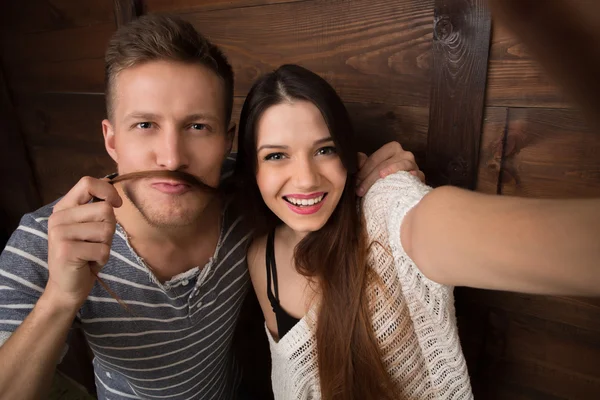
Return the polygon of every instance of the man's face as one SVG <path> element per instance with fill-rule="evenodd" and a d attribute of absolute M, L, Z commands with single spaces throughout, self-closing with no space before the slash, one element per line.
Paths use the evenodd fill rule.
<path fill-rule="evenodd" d="M 106 149 L 117 164 L 119 174 L 143 171 L 160 170 L 181 171 L 194 175 L 213 187 L 218 186 L 222 163 L 231 146 L 232 137 L 228 133 L 225 118 L 225 99 L 223 82 L 215 73 L 200 65 L 163 61 L 154 61 L 128 68 L 118 73 L 113 86 L 113 121 L 103 120 L 103 127 Z M 159 227 L 173 227 L 189 225 L 196 221 L 213 196 L 180 181 L 162 178 L 148 178 L 122 183 L 125 195 L 151 225 Z"/>

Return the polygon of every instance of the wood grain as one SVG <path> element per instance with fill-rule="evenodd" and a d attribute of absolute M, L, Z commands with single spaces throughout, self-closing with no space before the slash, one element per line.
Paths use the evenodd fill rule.
<path fill-rule="evenodd" d="M 2 51 L 8 56 L 5 61 L 6 65 L 15 68 L 20 68 L 29 64 L 47 65 L 60 62 L 94 59 L 103 59 L 109 39 L 116 29 L 114 21 L 82 27 L 77 27 L 46 32 L 23 34 L 7 34 L 2 43 Z"/>
<path fill-rule="evenodd" d="M 508 330 L 503 350 L 503 357 L 508 360 L 538 360 L 548 365 L 567 370 L 573 373 L 588 377 L 591 381 L 596 380 L 600 384 L 600 377 L 598 373 L 600 369 L 600 336 L 597 331 L 583 329 L 564 324 L 530 316 L 525 316 L 517 314 L 507 314 L 509 323 Z M 537 346 L 531 346 L 533 342 Z"/>
<path fill-rule="evenodd" d="M 450 184 L 471 189 L 475 187 L 479 153 L 491 25 L 491 20 L 485 1 L 479 0 L 452 2 L 436 0 L 433 48 L 433 66 L 430 107 L 430 120 L 428 138 L 426 174 L 431 185 L 436 186 Z"/>
<path fill-rule="evenodd" d="M 2 182 L 2 195 L 0 199 L 0 219 L 2 223 L 0 227 L 0 245 L 2 249 L 11 232 L 16 228 L 21 217 L 25 213 L 33 211 L 41 205 L 40 197 L 29 160 L 30 158 L 14 112 L 11 98 L 1 68 L 0 69 L 0 178 Z"/>
<path fill-rule="evenodd" d="M 351 2 L 317 2 L 309 1 L 184 14 L 197 28 L 222 47 L 234 66 L 236 74 L 236 95 L 245 96 L 251 85 L 257 77 L 285 63 L 299 63 L 328 78 L 336 87 L 346 102 L 385 103 L 392 105 L 427 106 L 429 102 L 429 77 L 433 5 L 431 1 L 404 0 L 400 1 L 384 0 L 373 1 L 358 0 Z M 112 29 L 91 27 L 72 31 L 68 38 L 63 38 L 61 32 L 49 32 L 47 37 L 39 37 L 41 43 L 53 43 L 47 55 L 51 61 L 35 57 L 36 37 L 18 39 L 25 43 L 10 63 L 7 74 L 15 90 L 28 92 L 43 91 L 68 92 L 102 92 L 104 88 L 103 54 Z"/>
<path fill-rule="evenodd" d="M 49 31 L 94 25 L 113 21 L 113 5 L 111 1 L 107 0 L 36 0 L 14 1 L 6 0 L 0 6 L 0 31 L 15 33 L 25 33 Z"/>
<path fill-rule="evenodd" d="M 176 13 L 181 14 L 202 11 L 248 7 L 263 5 L 307 1 L 305 0 L 230 0 L 226 1 L 218 0 L 205 0 L 201 1 L 195 0 L 143 0 L 148 13 Z"/>
<path fill-rule="evenodd" d="M 561 84 L 563 89 L 571 95 L 590 123 L 600 129 L 599 105 L 600 101 L 600 82 L 597 78 L 597 74 L 600 69 L 600 23 L 597 16 L 600 12 L 600 2 L 584 0 L 556 0 L 548 2 L 541 8 L 538 0 L 489 0 L 497 18 L 509 26 L 527 45 L 540 61 L 546 70 Z"/>
<path fill-rule="evenodd" d="M 393 105 L 427 106 L 429 102 L 429 71 L 433 7 L 433 1 L 403 0 L 398 1 L 386 0 L 356 0 L 351 2 L 337 1 L 308 1 L 184 14 L 185 18 L 190 21 L 202 32 L 223 48 L 233 65 L 236 75 L 236 95 L 245 96 L 255 79 L 285 63 L 295 63 L 300 64 L 327 78 L 338 90 L 346 102 L 368 103 L 372 102 Z"/>
<path fill-rule="evenodd" d="M 44 146 L 33 146 L 31 150 L 34 171 L 43 203 L 47 204 L 66 194 L 83 176 L 102 177 L 116 170 L 114 163 L 103 148 L 79 146 L 75 143 L 71 146 L 52 147 Z"/>
<path fill-rule="evenodd" d="M 600 135 L 590 129 L 579 112 L 574 110 L 518 109 L 510 109 L 505 159 L 501 189 L 502 194 L 532 197 L 559 198 L 588 197 L 600 197 Z"/>
<path fill-rule="evenodd" d="M 580 328 L 600 334 L 600 305 L 596 304 L 590 304 L 584 299 L 568 297 L 562 297 L 542 296 L 502 292 L 473 289 L 468 289 L 468 301 L 473 302 L 524 316 L 530 316 L 571 326 L 575 328 Z"/>
<path fill-rule="evenodd" d="M 68 146 L 76 142 L 80 146 L 89 146 L 93 148 L 103 149 L 104 145 L 101 127 L 101 121 L 106 117 L 104 95 L 46 93 L 37 95 L 21 96 L 16 99 L 15 108 L 21 122 L 24 135 L 31 146 L 50 146 L 57 147 Z"/>
<path fill-rule="evenodd" d="M 494 23 L 490 52 L 488 72 L 488 82 L 486 94 L 486 106 L 511 107 L 535 107 L 558 108 L 570 108 L 574 106 L 553 79 L 549 76 L 531 52 L 515 34 L 500 23 Z"/>
<path fill-rule="evenodd" d="M 492 194 L 497 194 L 499 189 L 498 185 L 502 166 L 503 146 L 506 132 L 508 109 L 504 108 L 486 107 L 483 121 L 483 127 L 480 146 L 476 190 L 483 193 Z"/>

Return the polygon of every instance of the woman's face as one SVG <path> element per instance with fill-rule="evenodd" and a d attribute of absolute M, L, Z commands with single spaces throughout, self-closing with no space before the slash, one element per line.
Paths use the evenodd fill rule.
<path fill-rule="evenodd" d="M 268 108 L 261 117 L 257 127 L 257 183 L 263 199 L 272 212 L 294 231 L 303 234 L 321 229 L 333 213 L 342 195 L 347 177 L 347 172 L 338 155 L 327 125 L 318 108 L 309 101 L 294 101 L 293 103 L 285 102 Z"/>

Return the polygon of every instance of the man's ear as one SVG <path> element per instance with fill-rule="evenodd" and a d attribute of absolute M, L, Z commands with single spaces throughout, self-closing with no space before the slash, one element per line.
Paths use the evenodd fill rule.
<path fill-rule="evenodd" d="M 237 128 L 235 123 L 232 123 L 226 134 L 227 140 L 227 146 L 228 150 L 227 151 L 227 155 L 229 155 L 230 154 L 234 143 L 236 128 Z"/>
<path fill-rule="evenodd" d="M 115 134 L 114 129 L 111 123 L 107 118 L 102 121 L 102 127 L 104 139 L 105 147 L 108 153 L 113 160 L 118 164 L 118 157 L 117 152 L 115 146 Z"/>

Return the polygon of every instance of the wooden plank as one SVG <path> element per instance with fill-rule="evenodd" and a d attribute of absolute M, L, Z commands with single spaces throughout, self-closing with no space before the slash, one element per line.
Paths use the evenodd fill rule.
<path fill-rule="evenodd" d="M 57 92 L 80 93 L 104 93 L 104 60 L 101 58 L 94 59 L 82 59 L 67 61 L 50 63 L 40 62 L 29 62 L 25 64 L 21 64 L 6 71 L 7 80 L 10 80 L 13 90 L 23 93 Z"/>
<path fill-rule="evenodd" d="M 132 21 L 144 13 L 144 9 L 143 4 L 141 0 L 114 0 L 114 10 L 116 26 L 120 27 Z"/>
<path fill-rule="evenodd" d="M 0 67 L 0 178 L 2 182 L 2 196 L 0 196 L 0 205 L 2 224 L 0 228 L 2 241 L 6 240 L 8 236 L 18 225 L 19 221 L 23 214 L 33 211 L 41 205 L 40 198 L 33 175 L 26 144 L 23 139 L 14 112 L 10 95 Z M 0 243 L 3 248 L 4 243 Z"/>
<path fill-rule="evenodd" d="M 479 154 L 491 24 L 489 11 L 484 0 L 473 0 L 457 2 L 449 2 L 445 0 L 436 0 L 433 48 L 433 77 L 431 86 L 430 117 L 428 140 L 426 174 L 430 183 L 434 186 L 449 184 L 472 189 L 475 187 Z"/>
<path fill-rule="evenodd" d="M 427 106 L 429 97 L 429 59 L 430 55 L 433 5 L 432 1 L 404 0 L 357 0 L 352 2 L 334 1 L 309 1 L 251 7 L 242 9 L 222 10 L 185 14 L 184 17 L 215 42 L 223 47 L 236 71 L 236 95 L 245 95 L 257 77 L 285 63 L 298 63 L 327 78 L 338 90 L 345 101 L 367 103 L 374 102 L 395 105 Z"/>
<path fill-rule="evenodd" d="M 502 194 L 536 197 L 600 197 L 600 136 L 586 125 L 581 114 L 575 110 L 521 109 L 511 109 L 506 147 L 506 156 L 501 187 Z"/>
<path fill-rule="evenodd" d="M 600 305 L 589 302 L 585 299 L 566 297 L 541 296 L 504 292 L 474 289 L 469 289 L 468 300 L 476 303 L 522 315 L 531 316 L 591 331 L 600 333 Z"/>
<path fill-rule="evenodd" d="M 600 391 L 600 381 L 593 379 L 587 376 L 575 373 L 568 370 L 553 366 L 550 366 L 542 362 L 530 360 L 510 361 L 501 359 L 499 360 L 494 360 L 493 368 L 490 368 L 489 375 L 490 380 L 515 384 L 524 387 L 529 388 L 544 394 L 543 399 L 548 399 L 557 397 L 572 400 L 596 400 Z"/>
<path fill-rule="evenodd" d="M 515 386 L 510 390 L 541 399 L 554 398 L 588 398 L 597 393 L 594 388 L 600 384 L 600 357 L 596 356 L 600 349 L 600 338 L 597 331 L 578 328 L 563 323 L 550 321 L 517 312 L 507 312 L 500 309 L 492 308 L 487 320 L 486 344 L 476 379 L 479 390 L 479 396 L 485 398 L 498 398 L 488 394 L 497 392 L 498 387 Z M 529 368 L 529 374 L 518 380 L 513 379 L 514 369 Z M 549 386 L 540 384 L 550 377 L 556 384 Z M 577 397 L 570 397 L 577 392 Z M 482 302 L 476 302 L 480 307 Z"/>
<path fill-rule="evenodd" d="M 261 6 L 239 9 L 210 11 L 185 15 L 197 28 L 222 46 L 234 66 L 236 77 L 236 95 L 244 97 L 257 77 L 285 63 L 299 63 L 328 78 L 336 87 L 346 102 L 381 103 L 426 107 L 429 102 L 429 71 L 433 6 L 432 1 L 400 0 L 357 0 L 352 2 L 319 2 L 309 1 Z M 64 56 L 53 56 L 53 63 L 40 59 L 34 62 L 18 63 L 9 71 L 11 82 L 22 91 L 102 92 L 104 88 L 103 59 L 104 46 L 98 46 L 93 50 L 70 52 Z M 88 55 L 92 51 L 97 52 L 95 59 Z"/>
<path fill-rule="evenodd" d="M 64 195 L 84 176 L 102 177 L 115 171 L 114 161 L 109 157 L 104 148 L 77 145 L 79 143 L 74 143 L 67 148 L 64 144 L 60 147 L 34 146 L 31 150 L 32 159 L 40 193 L 44 204 L 49 203 Z"/>
<path fill-rule="evenodd" d="M 201 1 L 193 0 L 143 0 L 148 13 L 175 13 L 182 14 L 203 11 L 249 7 L 272 4 L 299 2 L 304 0 L 231 0 L 227 1 L 217 0 L 205 0 Z"/>
<path fill-rule="evenodd" d="M 429 109 L 425 107 L 393 106 L 385 104 L 372 104 L 347 102 L 345 105 L 349 112 L 357 137 L 359 151 L 370 154 L 386 143 L 397 140 L 405 149 L 414 153 L 418 165 L 425 165 Z"/>
<path fill-rule="evenodd" d="M 538 0 L 489 0 L 496 17 L 511 28 L 527 45 L 557 82 L 561 83 L 562 89 L 573 98 L 588 119 L 596 128 L 600 128 L 599 104 L 600 100 L 600 82 L 597 78 L 597 73 L 600 68 L 600 53 L 597 49 L 600 38 L 600 23 L 597 16 L 600 11 L 600 3 L 587 0 L 554 0 L 541 7 Z"/>
<path fill-rule="evenodd" d="M 106 116 L 104 95 L 66 94 L 47 93 L 34 95 L 17 97 L 15 103 L 15 108 L 22 125 L 22 129 L 28 143 L 32 146 L 52 146 L 56 147 L 67 146 L 75 142 L 82 146 L 89 146 L 93 148 L 104 149 L 104 144 L 101 126 L 101 122 Z"/>
<path fill-rule="evenodd" d="M 460 334 L 460 343 L 467 363 L 469 374 L 471 378 L 473 388 L 476 392 L 479 388 L 477 386 L 479 374 L 481 368 L 482 354 L 486 341 L 486 328 L 485 321 L 488 319 L 489 309 L 485 304 L 480 304 L 469 301 L 469 288 L 458 287 L 454 292 L 457 323 Z"/>
<path fill-rule="evenodd" d="M 506 132 L 508 110 L 505 108 L 487 107 L 485 110 L 479 155 L 479 164 L 478 168 L 476 190 L 483 193 L 492 194 L 497 194 L 502 162 L 504 140 Z"/>
<path fill-rule="evenodd" d="M 486 99 L 486 106 L 568 108 L 573 106 L 559 87 L 534 57 L 530 51 L 516 35 L 500 23 L 494 23 L 490 53 Z"/>
<path fill-rule="evenodd" d="M 89 26 L 64 29 L 48 32 L 24 34 L 13 33 L 7 34 L 2 43 L 2 50 L 6 56 L 6 65 L 12 68 L 21 68 L 29 63 L 37 63 L 41 62 L 46 65 L 58 62 L 96 58 L 103 59 L 107 44 L 115 29 L 114 21 Z"/>
<path fill-rule="evenodd" d="M 0 30 L 8 32 L 31 33 L 87 26 L 109 22 L 113 21 L 113 4 L 107 0 L 27 0 L 25 1 L 2 1 L 0 7 Z"/>
<path fill-rule="evenodd" d="M 560 323 L 545 320 L 530 316 L 525 316 L 513 313 L 508 315 L 509 325 L 502 357 L 508 360 L 531 360 L 543 362 L 547 365 L 567 370 L 600 382 L 600 334 L 596 331 L 587 330 Z"/>
<path fill-rule="evenodd" d="M 568 400 L 568 397 L 561 397 L 549 394 L 529 387 L 518 385 L 508 382 L 499 382 L 491 377 L 482 384 L 485 386 L 479 396 L 475 395 L 476 397 L 491 400 Z"/>

